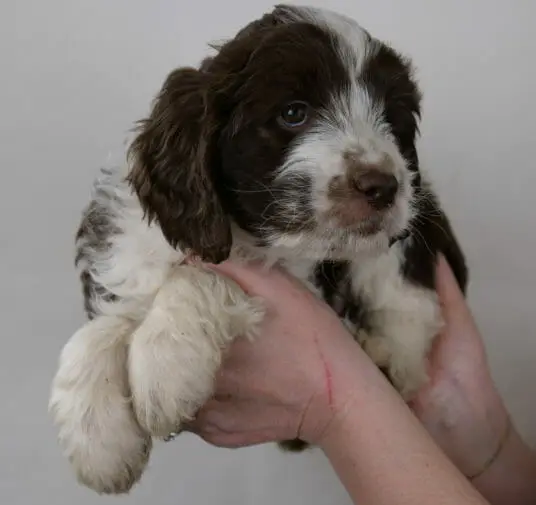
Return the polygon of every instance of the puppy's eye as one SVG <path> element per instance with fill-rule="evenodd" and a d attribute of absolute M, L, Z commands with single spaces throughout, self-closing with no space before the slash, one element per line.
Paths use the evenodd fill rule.
<path fill-rule="evenodd" d="M 297 128 L 305 125 L 308 121 L 310 117 L 310 107 L 306 102 L 300 101 L 294 101 L 284 106 L 278 119 L 281 125 L 287 128 Z"/>

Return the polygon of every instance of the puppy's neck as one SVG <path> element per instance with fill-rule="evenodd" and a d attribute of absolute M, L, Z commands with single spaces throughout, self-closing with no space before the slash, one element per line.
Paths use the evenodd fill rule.
<path fill-rule="evenodd" d="M 340 261 L 355 264 L 364 263 L 371 259 L 376 259 L 389 251 L 388 242 L 383 240 L 360 243 L 354 248 L 351 243 L 339 250 L 330 250 L 325 243 L 312 241 L 307 244 L 311 247 L 303 248 L 305 241 L 301 240 L 294 242 L 291 237 L 285 238 L 272 243 L 264 243 L 236 226 L 233 230 L 233 247 L 231 253 L 231 258 L 240 261 L 253 261 L 258 262 L 267 267 L 279 266 L 313 288 L 314 279 L 310 277 L 315 272 L 315 266 L 324 261 Z"/>

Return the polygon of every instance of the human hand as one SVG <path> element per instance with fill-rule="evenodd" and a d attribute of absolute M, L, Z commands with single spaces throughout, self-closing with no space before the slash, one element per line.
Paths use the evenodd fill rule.
<path fill-rule="evenodd" d="M 316 444 L 334 417 L 342 411 L 351 394 L 344 378 L 344 370 L 363 366 L 363 373 L 376 373 L 376 369 L 347 331 L 336 314 L 322 301 L 296 280 L 277 270 L 228 262 L 212 267 L 218 272 L 231 278 L 251 295 L 263 298 L 268 311 L 259 336 L 252 342 L 239 338 L 230 349 L 217 379 L 215 396 L 200 411 L 188 429 L 214 445 L 228 447 L 237 447 L 297 438 Z"/>
<path fill-rule="evenodd" d="M 428 471 L 432 460 L 436 469 L 439 463 L 428 450 L 423 452 L 424 443 L 407 418 L 415 419 L 379 371 L 352 338 L 329 307 L 296 281 L 280 272 L 256 267 L 225 263 L 214 268 L 233 279 L 252 295 L 264 298 L 269 312 L 261 332 L 253 343 L 241 338 L 233 344 L 217 379 L 216 396 L 203 407 L 189 429 L 216 446 L 237 447 L 300 438 L 322 448 L 328 452 L 347 488 L 359 497 L 365 484 L 370 483 L 368 470 L 375 472 L 396 456 L 395 466 L 400 472 L 387 471 L 382 480 L 384 490 L 398 489 L 409 483 L 408 493 L 413 488 L 402 462 L 410 454 L 419 478 Z M 410 406 L 436 442 L 463 474 L 473 476 L 487 470 L 472 482 L 493 503 L 511 503 L 514 495 L 519 503 L 532 503 L 536 479 L 536 457 L 512 426 L 508 431 L 508 415 L 492 381 L 481 336 L 453 276 L 442 258 L 438 267 L 437 288 L 446 324 L 430 355 L 430 381 Z M 373 426 L 376 433 L 381 426 L 384 436 L 367 438 L 367 429 Z M 491 466 L 487 465 L 493 455 L 498 455 Z M 356 464 L 361 470 L 356 476 Z M 432 487 L 437 491 L 437 480 Z"/>
<path fill-rule="evenodd" d="M 466 301 L 445 259 L 440 257 L 437 270 L 437 290 L 442 308 L 445 325 L 430 353 L 430 382 L 409 405 L 437 443 L 456 465 L 460 471 L 469 477 L 478 475 L 498 450 L 509 427 L 508 414 L 493 383 L 482 338 Z"/>
<path fill-rule="evenodd" d="M 299 438 L 312 442 L 319 438 L 350 397 L 349 384 L 343 378 L 345 370 L 358 368 L 363 375 L 371 379 L 371 363 L 343 326 L 335 313 L 297 281 L 278 271 L 228 262 L 214 267 L 223 275 L 231 277 L 246 291 L 265 300 L 269 313 L 259 337 L 253 343 L 241 338 L 233 344 L 218 378 L 215 397 L 202 408 L 191 428 L 206 440 L 216 445 L 234 447 Z M 446 324 L 430 354 L 430 382 L 417 396 L 410 406 L 437 443 L 465 475 L 474 475 L 482 469 L 498 446 L 508 421 L 508 416 L 492 381 L 481 336 L 463 296 L 446 262 L 441 257 L 437 272 L 437 288 Z"/>

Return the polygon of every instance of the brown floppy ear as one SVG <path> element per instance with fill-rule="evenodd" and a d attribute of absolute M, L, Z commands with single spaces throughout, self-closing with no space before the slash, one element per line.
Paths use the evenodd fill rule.
<path fill-rule="evenodd" d="M 128 181 L 136 192 L 146 216 L 150 222 L 157 220 L 167 241 L 172 245 L 199 256 L 205 261 L 220 262 L 228 258 L 232 242 L 230 222 L 222 206 L 215 187 L 214 174 L 216 160 L 213 148 L 217 125 L 210 113 L 207 98 L 206 74 L 191 68 L 182 68 L 174 71 L 169 75 L 155 100 L 149 117 L 141 121 L 137 135 L 129 149 L 131 165 Z"/>

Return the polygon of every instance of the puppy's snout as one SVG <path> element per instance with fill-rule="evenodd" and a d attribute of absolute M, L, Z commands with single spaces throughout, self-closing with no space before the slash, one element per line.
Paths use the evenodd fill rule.
<path fill-rule="evenodd" d="M 378 210 L 382 210 L 391 206 L 394 202 L 399 188 L 399 184 L 397 179 L 394 175 L 374 170 L 368 170 L 357 175 L 353 181 L 355 188 L 367 201 L 372 207 Z"/>

